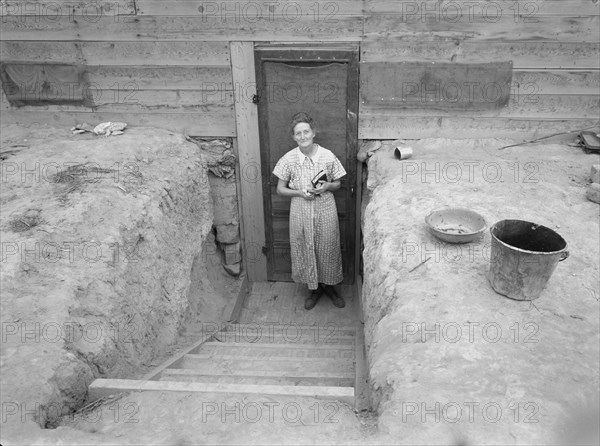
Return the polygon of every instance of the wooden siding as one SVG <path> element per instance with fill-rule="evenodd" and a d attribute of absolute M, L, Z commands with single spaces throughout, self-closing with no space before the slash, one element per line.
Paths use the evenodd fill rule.
<path fill-rule="evenodd" d="M 430 106 L 415 110 L 361 104 L 359 111 L 359 137 L 363 139 L 395 138 L 508 136 L 525 137 L 562 129 L 568 130 L 593 124 L 599 118 L 598 99 L 600 64 L 600 2 L 593 0 L 508 0 L 465 2 L 450 0 L 298 0 L 268 4 L 251 0 L 208 2 L 197 0 L 120 0 L 94 3 L 41 0 L 6 0 L 0 6 L 0 58 L 3 63 L 45 63 L 70 64 L 85 67 L 87 82 L 96 95 L 93 107 L 71 106 L 40 106 L 10 107 L 3 92 L 0 98 L 4 122 L 48 122 L 68 126 L 84 121 L 123 120 L 132 125 L 153 125 L 200 136 L 236 136 L 235 100 L 229 42 L 360 43 L 361 64 L 384 62 L 440 62 L 470 64 L 512 61 L 513 67 L 510 102 L 500 110 L 471 113 L 462 110 L 455 113 Z"/>
<path fill-rule="evenodd" d="M 488 136 L 509 137 L 529 137 L 590 126 L 597 122 L 600 111 L 600 55 L 600 6 L 596 0 L 501 0 L 493 2 L 463 2 L 426 0 L 419 2 L 396 0 L 365 0 L 365 32 L 361 47 L 361 65 L 383 63 L 422 63 L 424 67 L 434 63 L 478 64 L 495 62 L 512 61 L 513 69 L 509 103 L 501 109 L 472 111 L 447 109 L 425 100 L 422 107 L 386 107 L 367 101 L 362 102 L 359 113 L 359 138 L 370 139 L 441 137 L 456 138 L 472 138 Z"/>
<path fill-rule="evenodd" d="M 131 125 L 160 127 L 192 135 L 203 136 L 235 136 L 234 95 L 228 42 L 85 42 L 63 41 L 1 41 L 0 54 L 3 63 L 64 63 L 85 67 L 87 83 L 84 88 L 92 98 L 92 107 L 61 105 L 11 107 L 2 95 L 2 109 L 11 112 L 3 113 L 3 122 L 48 122 L 68 127 L 82 122 L 123 121 Z M 69 94 L 69 85 L 63 87 L 64 96 Z"/>

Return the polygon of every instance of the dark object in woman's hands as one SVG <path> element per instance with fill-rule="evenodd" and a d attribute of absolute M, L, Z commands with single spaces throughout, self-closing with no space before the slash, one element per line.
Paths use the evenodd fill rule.
<path fill-rule="evenodd" d="M 313 188 L 317 188 L 320 182 L 326 182 L 327 180 L 327 176 L 325 171 L 321 170 L 317 175 L 315 175 L 311 181 Z"/>

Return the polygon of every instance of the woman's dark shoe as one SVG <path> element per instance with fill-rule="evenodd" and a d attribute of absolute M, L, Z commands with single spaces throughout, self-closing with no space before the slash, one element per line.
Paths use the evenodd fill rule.
<path fill-rule="evenodd" d="M 344 308 L 345 306 L 345 302 L 343 298 L 337 294 L 337 293 L 334 288 L 330 285 L 326 285 L 324 290 L 326 295 L 332 300 L 333 305 L 339 308 Z"/>
<path fill-rule="evenodd" d="M 323 294 L 323 290 L 320 284 L 316 290 L 312 290 L 310 295 L 305 301 L 304 306 L 306 310 L 310 310 L 315 307 L 315 306 L 322 295 Z"/>

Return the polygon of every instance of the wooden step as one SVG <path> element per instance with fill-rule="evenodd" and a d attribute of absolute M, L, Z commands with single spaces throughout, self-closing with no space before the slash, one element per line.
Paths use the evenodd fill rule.
<path fill-rule="evenodd" d="M 324 334 L 316 332 L 310 333 L 291 333 L 250 331 L 225 331 L 215 334 L 210 341 L 232 342 L 239 343 L 273 344 L 303 344 L 318 345 L 354 345 L 355 339 L 355 335 L 351 334 L 347 335 L 333 335 L 325 336 Z"/>
<path fill-rule="evenodd" d="M 245 395 L 311 397 L 322 399 L 343 401 L 349 404 L 353 404 L 354 398 L 354 387 L 326 386 L 298 386 L 276 385 L 231 384 L 211 383 L 156 381 L 148 381 L 117 379 L 97 379 L 88 387 L 88 395 L 91 401 L 121 392 L 134 391 L 184 392 L 189 393 L 204 393 L 208 394 L 223 393 Z"/>
<path fill-rule="evenodd" d="M 309 311 L 304 310 L 303 305 L 293 310 L 282 310 L 279 308 L 264 308 L 260 307 L 243 309 L 239 318 L 239 322 L 247 324 L 253 323 L 257 323 L 265 325 L 277 321 L 282 324 L 300 324 L 304 326 L 310 326 L 319 325 L 323 327 L 341 320 L 348 321 L 350 324 L 355 322 L 355 316 L 354 303 L 347 302 L 346 308 L 340 309 L 335 307 L 329 302 L 325 302 L 324 307 Z"/>
<path fill-rule="evenodd" d="M 307 292 L 304 296 L 280 296 L 272 294 L 252 294 L 245 299 L 242 307 L 242 311 L 252 309 L 260 309 L 264 310 L 271 309 L 276 309 L 282 312 L 289 311 L 293 311 L 298 313 L 305 312 L 304 305 L 305 299 L 309 296 Z M 345 311 L 334 307 L 331 303 L 330 298 L 326 296 L 322 296 L 317 304 L 318 311 L 313 313 L 318 313 L 324 310 L 339 313 Z M 344 293 L 338 293 L 345 301 L 347 305 L 353 303 L 353 297 L 349 296 Z M 307 312 L 306 314 L 311 314 Z"/>
<path fill-rule="evenodd" d="M 340 325 L 332 322 L 318 323 L 310 325 L 303 325 L 295 323 L 277 324 L 270 322 L 257 322 L 255 323 L 229 323 L 221 325 L 222 331 L 239 333 L 240 336 L 255 337 L 258 335 L 268 336 L 271 334 L 282 334 L 291 339 L 303 337 L 307 337 L 320 342 L 340 336 L 349 336 L 354 335 L 356 331 L 356 327 L 349 325 Z"/>
<path fill-rule="evenodd" d="M 272 359 L 295 358 L 336 359 L 353 359 L 355 354 L 355 349 L 354 345 L 326 345 L 294 344 L 265 344 L 251 343 L 205 342 L 197 352 L 198 355 L 206 355 L 212 357 L 223 357 L 228 356 L 253 359 L 265 358 Z"/>
<path fill-rule="evenodd" d="M 162 372 L 160 379 L 162 381 L 179 381 L 188 382 L 221 383 L 252 384 L 262 385 L 267 384 L 271 385 L 314 386 L 329 386 L 354 387 L 355 377 L 353 373 L 342 372 L 334 373 L 294 373 L 286 371 L 274 371 L 270 372 L 252 371 L 240 372 L 228 374 L 210 374 L 191 369 L 167 369 Z"/>
<path fill-rule="evenodd" d="M 329 372 L 333 373 L 342 372 L 354 373 L 355 367 L 353 359 L 304 358 L 300 357 L 272 358 L 255 359 L 236 355 L 227 355 L 215 356 L 196 354 L 186 354 L 177 366 L 178 368 L 187 369 L 195 369 L 206 373 L 217 374 L 228 374 L 235 370 L 242 371 L 252 371 L 256 370 L 275 371 L 283 371 L 291 373 L 306 372 L 306 373 L 321 372 Z"/>

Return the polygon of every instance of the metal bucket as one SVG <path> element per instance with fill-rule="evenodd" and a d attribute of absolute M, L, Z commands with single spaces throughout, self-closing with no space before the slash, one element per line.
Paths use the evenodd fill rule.
<path fill-rule="evenodd" d="M 491 234 L 491 251 L 490 266 L 488 277 L 491 285 L 496 292 L 510 298 L 520 300 L 532 300 L 539 297 L 556 267 L 559 261 L 565 260 L 569 255 L 566 241 L 556 232 L 544 226 L 521 220 L 503 220 L 496 223 L 490 228 Z"/>

